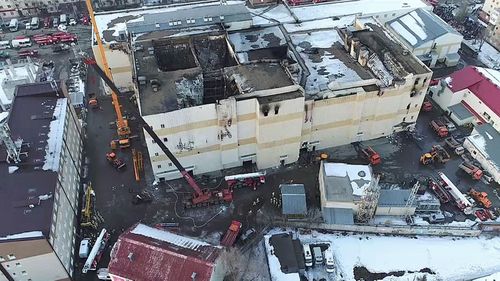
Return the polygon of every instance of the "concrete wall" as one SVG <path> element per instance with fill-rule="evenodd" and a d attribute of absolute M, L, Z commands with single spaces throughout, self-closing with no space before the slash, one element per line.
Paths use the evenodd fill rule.
<path fill-rule="evenodd" d="M 498 8 L 500 8 L 500 2 L 497 0 L 485 0 L 482 9 L 483 11 L 490 15 L 492 14 L 492 12 Z"/>
<path fill-rule="evenodd" d="M 376 216 L 398 216 L 413 215 L 415 212 L 416 207 L 407 207 L 409 208 L 402 206 L 378 206 L 375 213 Z"/>
<path fill-rule="evenodd" d="M 495 164 L 490 161 L 487 156 L 483 154 L 481 149 L 478 149 L 467 137 L 463 143 L 463 147 L 469 151 L 474 159 L 475 159 L 481 164 L 482 168 L 488 172 L 493 177 L 494 181 L 495 181 L 500 184 L 500 169 L 497 168 Z M 472 135 L 474 134 L 474 130 L 471 134 Z"/>
<path fill-rule="evenodd" d="M 117 87 L 122 91 L 133 91 L 134 89 L 133 76 L 132 71 L 133 67 L 132 67 L 130 55 L 121 50 L 111 50 L 107 44 L 104 45 L 105 51 L 105 55 L 113 77 L 113 80 Z M 99 66 L 104 69 L 102 62 L 101 56 L 97 45 L 93 45 L 92 48 L 95 59 Z"/>
<path fill-rule="evenodd" d="M 65 269 L 60 263 L 58 258 L 45 238 L 42 237 L 38 239 L 20 241 L 16 240 L 7 242 L 3 240 L 0 244 L 0 264 L 13 280 L 55 280 L 59 281 L 64 280 L 70 280 L 69 276 Z"/>
<path fill-rule="evenodd" d="M 431 73 L 422 75 L 410 77 L 406 84 L 385 89 L 380 96 L 378 91 L 366 92 L 361 88 L 356 88 L 351 95 L 306 101 L 303 97 L 278 101 L 274 98 L 251 98 L 237 101 L 233 99 L 222 100 L 219 105 L 211 104 L 197 106 L 160 114 L 143 116 L 173 152 L 185 168 L 199 174 L 239 166 L 245 161 L 256 163 L 259 170 L 298 161 L 300 148 L 321 149 L 385 136 L 408 128 L 400 124 L 404 121 L 411 128 L 416 121 L 430 80 Z M 154 174 L 160 179 L 180 178 L 180 174 L 150 137 L 146 133 L 146 140 Z M 267 117 L 263 112 L 264 107 L 270 108 Z M 413 91 L 416 93 L 413 97 L 409 94 Z M 275 107 L 279 107 L 277 115 L 275 111 Z"/>
<path fill-rule="evenodd" d="M 471 92 L 467 90 L 467 91 L 464 95 L 464 96 L 463 100 L 467 102 L 484 120 L 491 124 L 496 130 L 500 132 L 500 117 L 494 112 L 475 95 Z"/>
<path fill-rule="evenodd" d="M 444 111 L 448 111 L 448 107 L 457 104 L 461 102 L 463 98 L 465 93 L 468 92 L 468 88 L 461 91 L 454 93 L 448 88 L 444 82 L 443 82 L 431 88 L 432 94 L 432 98 Z"/>

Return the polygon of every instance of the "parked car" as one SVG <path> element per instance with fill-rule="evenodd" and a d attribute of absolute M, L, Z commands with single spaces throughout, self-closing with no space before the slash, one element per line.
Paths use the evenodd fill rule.
<path fill-rule="evenodd" d="M 19 52 L 18 51 L 18 55 L 20 58 L 33 57 L 38 57 L 39 53 L 38 54 L 38 50 L 24 50 Z"/>
<path fill-rule="evenodd" d="M 89 25 L 90 21 L 89 22 L 89 17 L 86 15 L 84 15 L 81 19 L 81 23 L 84 25 Z"/>
<path fill-rule="evenodd" d="M 0 59 L 5 59 L 10 58 L 10 54 L 8 52 L 4 51 L 0 51 Z"/>
<path fill-rule="evenodd" d="M 53 28 L 57 28 L 59 25 L 59 19 L 58 17 L 54 17 L 52 20 L 52 26 Z"/>
<path fill-rule="evenodd" d="M 70 46 L 66 44 L 58 44 L 53 47 L 53 51 L 54 53 L 65 52 L 69 52 L 70 50 Z"/>
<path fill-rule="evenodd" d="M 46 17 L 44 20 L 43 24 L 43 28 L 48 29 L 46 28 L 50 28 L 52 23 L 52 19 L 50 17 Z"/>
<path fill-rule="evenodd" d="M 70 18 L 69 21 L 68 25 L 73 26 L 77 25 L 77 22 L 75 18 Z"/>
<path fill-rule="evenodd" d="M 442 213 L 438 213 L 436 214 L 432 214 L 429 218 L 429 222 L 432 223 L 443 223 L 445 221 L 445 217 Z"/>
<path fill-rule="evenodd" d="M 110 276 L 109 277 L 109 272 L 108 268 L 101 268 L 97 270 L 97 276 L 99 280 L 112 280 Z"/>

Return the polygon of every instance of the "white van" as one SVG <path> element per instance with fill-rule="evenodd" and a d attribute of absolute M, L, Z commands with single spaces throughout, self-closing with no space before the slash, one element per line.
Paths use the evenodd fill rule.
<path fill-rule="evenodd" d="M 59 18 L 59 24 L 61 24 L 66 25 L 67 23 L 67 18 L 66 14 L 61 14 Z"/>
<path fill-rule="evenodd" d="M 9 24 L 9 29 L 11 32 L 15 32 L 18 31 L 19 23 L 18 19 L 11 19 L 10 23 Z"/>
<path fill-rule="evenodd" d="M 10 43 L 10 41 L 0 41 L 0 50 L 8 49 L 11 48 Z"/>
<path fill-rule="evenodd" d="M 322 252 L 320 247 L 313 247 L 312 249 L 314 257 L 315 265 L 319 265 L 323 264 L 323 257 Z"/>
<path fill-rule="evenodd" d="M 38 29 L 40 26 L 40 21 L 38 17 L 33 17 L 31 20 L 31 29 Z"/>
<path fill-rule="evenodd" d="M 324 256 L 326 267 L 326 271 L 330 273 L 334 272 L 335 270 L 335 264 L 332 250 L 330 248 L 326 250 L 325 249 Z"/>
<path fill-rule="evenodd" d="M 303 247 L 304 256 L 305 262 L 305 266 L 311 267 L 313 264 L 313 260 L 310 247 L 308 244 L 304 244 Z"/>
<path fill-rule="evenodd" d="M 11 42 L 12 47 L 15 48 L 31 47 L 32 46 L 32 42 L 31 42 L 30 38 L 24 38 L 20 39 L 13 39 Z"/>
<path fill-rule="evenodd" d="M 90 239 L 88 238 L 81 240 L 79 251 L 79 257 L 82 258 L 87 258 L 90 252 Z"/>

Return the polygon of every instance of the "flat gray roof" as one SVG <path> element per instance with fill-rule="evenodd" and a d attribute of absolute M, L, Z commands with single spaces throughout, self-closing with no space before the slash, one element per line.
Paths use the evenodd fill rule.
<path fill-rule="evenodd" d="M 344 224 L 350 225 L 354 224 L 353 210 L 352 209 L 342 208 L 323 208 L 322 213 L 323 211 L 323 217 L 325 222 L 329 224 Z"/>
<path fill-rule="evenodd" d="M 246 64 L 229 67 L 225 67 L 224 72 L 226 77 L 234 79 L 240 86 L 245 93 L 257 91 L 291 86 L 295 84 L 293 80 L 288 75 L 282 66 L 278 63 L 255 63 L 251 64 Z"/>
<path fill-rule="evenodd" d="M 152 14 L 144 14 L 143 20 L 137 20 L 127 23 L 127 30 L 131 33 L 145 33 L 160 30 L 175 29 L 208 25 L 226 22 L 251 21 L 252 17 L 250 13 L 244 4 L 230 4 L 228 5 L 213 5 L 207 6 L 189 7 L 182 9 Z"/>
<path fill-rule="evenodd" d="M 303 215 L 307 213 L 306 197 L 305 193 L 305 189 L 303 184 L 280 184 L 280 188 L 282 196 L 282 214 L 299 215 Z"/>
<path fill-rule="evenodd" d="M 476 147 L 486 154 L 487 159 L 495 164 L 498 170 L 500 170 L 500 134 L 490 123 L 486 123 L 481 125 L 476 126 L 474 129 L 479 134 L 473 134 L 467 138 L 476 146 Z"/>
<path fill-rule="evenodd" d="M 405 206 L 410 195 L 410 190 L 380 190 L 380 194 L 378 202 L 378 206 L 384 207 L 388 206 L 401 207 Z"/>
<path fill-rule="evenodd" d="M 276 59 L 278 60 L 285 59 L 287 55 L 287 44 L 284 36 L 279 27 L 274 26 L 262 28 L 229 33 L 228 38 L 241 64 L 246 62 L 264 59 Z"/>
<path fill-rule="evenodd" d="M 465 120 L 474 116 L 462 103 L 459 103 L 448 107 L 448 111 L 449 110 L 456 116 L 461 120 Z"/>
<path fill-rule="evenodd" d="M 451 33 L 460 36 L 460 34 L 435 14 L 426 10 L 420 8 L 415 10 L 390 21 L 385 24 L 398 34 L 413 47 L 417 47 L 430 41 L 432 41 L 441 36 L 447 33 Z"/>

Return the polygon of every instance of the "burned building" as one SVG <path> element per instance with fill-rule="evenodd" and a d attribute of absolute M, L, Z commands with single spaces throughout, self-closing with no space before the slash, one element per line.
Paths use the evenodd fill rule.
<path fill-rule="evenodd" d="M 313 24 L 301 25 L 290 24 L 240 30 L 226 30 L 222 27 L 184 28 L 177 31 L 151 31 L 134 37 L 132 47 L 140 112 L 185 167 L 197 174 L 253 163 L 260 169 L 293 163 L 298 159 L 300 150 L 314 150 L 386 136 L 398 131 L 410 129 L 414 127 L 432 72 L 376 22 L 361 22 L 352 17 L 339 20 L 339 25 L 334 28 L 315 28 Z M 181 177 L 178 171 L 151 138 L 146 139 L 155 178 L 163 180 Z"/>

